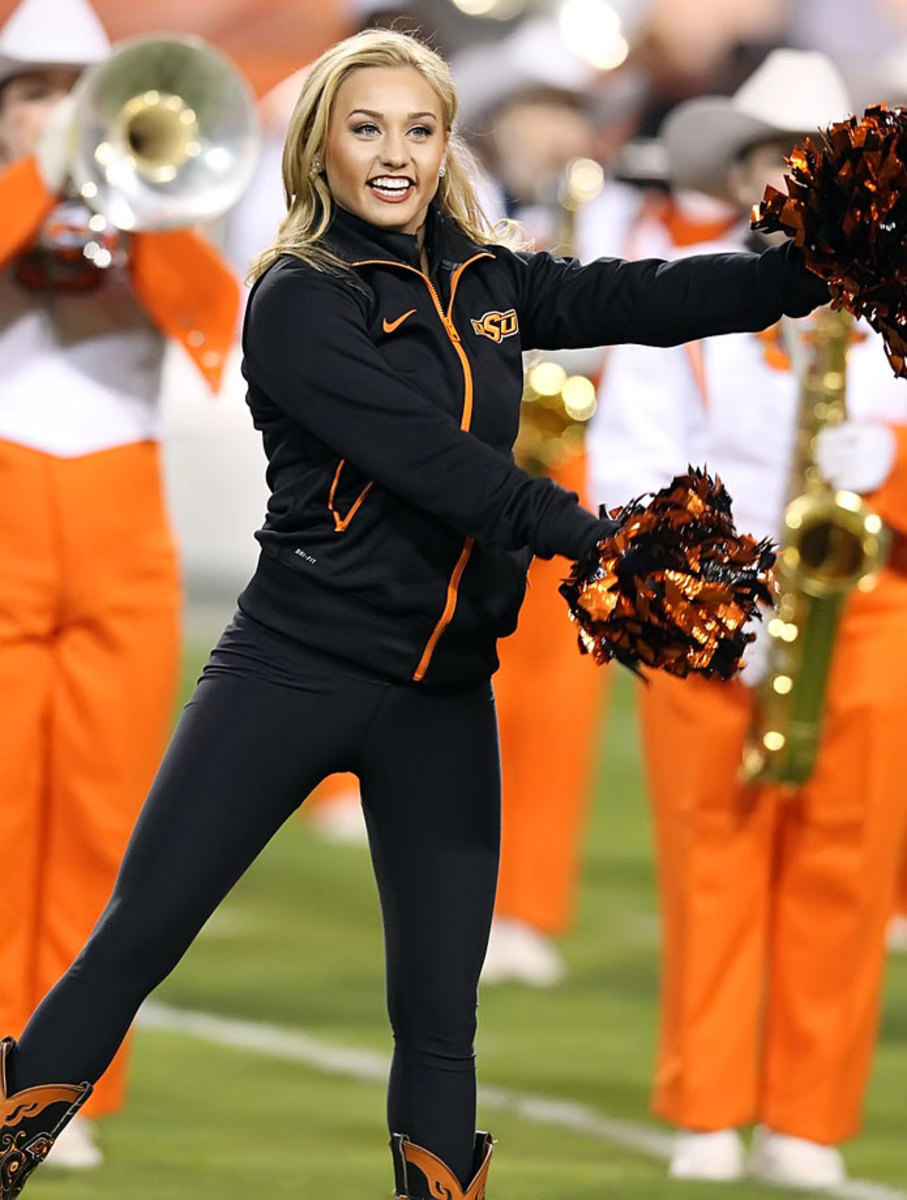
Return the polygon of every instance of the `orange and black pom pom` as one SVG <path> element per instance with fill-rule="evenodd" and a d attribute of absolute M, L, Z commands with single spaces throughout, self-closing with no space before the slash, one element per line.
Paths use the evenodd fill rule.
<path fill-rule="evenodd" d="M 774 552 L 770 542 L 735 533 L 729 494 L 718 479 L 713 480 L 706 472 L 692 467 L 644 504 L 641 497 L 608 514 L 619 524 L 616 532 L 599 543 L 593 552 L 575 565 L 560 590 L 568 602 L 571 620 L 577 625 L 580 648 L 601 663 L 616 659 L 639 675 L 644 666 L 682 677 L 692 673 L 729 680 L 739 668 L 744 650 L 753 637 L 743 629 L 747 620 L 758 612 L 758 603 L 771 604 Z"/>
<path fill-rule="evenodd" d="M 886 353 L 896 375 L 907 378 L 907 140 L 907 109 L 879 105 L 868 108 L 862 118 L 852 117 L 829 126 L 826 131 L 796 147 L 788 159 L 787 196 L 768 186 L 763 202 L 753 212 L 753 229 L 764 232 L 784 232 L 802 249 L 807 266 L 829 285 L 834 304 L 865 320 L 883 336 Z"/>

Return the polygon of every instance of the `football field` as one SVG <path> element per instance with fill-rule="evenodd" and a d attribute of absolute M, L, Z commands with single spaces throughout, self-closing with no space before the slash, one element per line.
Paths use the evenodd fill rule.
<path fill-rule="evenodd" d="M 383 1002 L 383 965 L 379 913 L 367 850 L 319 842 L 300 819 L 290 821 L 219 910 L 177 970 L 157 992 L 136 1035 L 129 1107 L 101 1127 L 106 1166 L 85 1175 L 39 1172 L 28 1186 L 33 1200 L 364 1200 L 390 1197 L 391 1179 L 384 1121 L 383 1079 L 390 1043 Z M 563 944 L 570 974 L 564 986 L 547 992 L 504 986 L 482 992 L 478 1048 L 481 1089 L 480 1124 L 499 1140 L 490 1180 L 489 1200 L 653 1200 L 731 1195 L 752 1200 L 781 1194 L 755 1184 L 725 1185 L 679 1184 L 666 1179 L 667 1130 L 648 1114 L 648 1096 L 655 1038 L 658 933 L 647 813 L 640 778 L 630 679 L 622 675 L 603 726 L 604 746 L 590 819 L 580 906 L 575 927 Z M 865 1130 L 845 1151 L 854 1182 L 844 1194 L 852 1200 L 907 1200 L 907 956 L 890 959 L 880 1042 L 866 1108 Z M 186 683 L 197 675 L 201 653 L 187 659 Z"/>

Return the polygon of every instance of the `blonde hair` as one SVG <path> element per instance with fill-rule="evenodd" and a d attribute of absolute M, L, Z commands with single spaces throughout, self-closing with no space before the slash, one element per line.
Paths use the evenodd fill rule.
<path fill-rule="evenodd" d="M 291 254 L 322 270 L 342 269 L 346 266 L 321 243 L 333 217 L 333 198 L 324 176 L 312 165 L 322 156 L 334 102 L 340 87 L 353 70 L 366 67 L 414 68 L 426 79 L 441 100 L 444 127 L 449 136 L 445 174 L 440 178 L 435 200 L 447 219 L 466 236 L 479 244 L 513 239 L 506 222 L 493 228 L 480 207 L 475 184 L 477 170 L 473 156 L 454 129 L 458 105 L 456 91 L 447 63 L 434 51 L 411 35 L 385 29 L 369 29 L 343 40 L 326 51 L 310 68 L 291 117 L 283 153 L 282 171 L 287 214 L 280 225 L 276 242 L 251 262 L 249 280 L 258 278 L 281 254 Z"/>

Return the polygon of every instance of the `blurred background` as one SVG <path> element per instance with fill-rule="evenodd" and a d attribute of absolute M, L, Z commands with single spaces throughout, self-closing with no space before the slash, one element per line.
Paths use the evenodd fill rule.
<path fill-rule="evenodd" d="M 292 822 L 230 896 L 147 1013 L 136 1044 L 130 1103 L 104 1126 L 105 1170 L 88 1176 L 39 1174 L 30 1186 L 36 1199 L 194 1198 L 201 1186 L 223 1198 L 387 1195 L 381 1088 L 387 1051 L 379 916 L 366 850 L 356 841 L 325 842 L 304 822 Z M 462 125 L 491 175 L 512 180 L 487 202 L 496 215 L 509 210 L 522 163 L 501 163 L 488 117 L 507 93 L 539 87 L 561 92 L 584 118 L 575 149 L 625 189 L 658 187 L 661 171 L 649 142 L 674 104 L 704 94 L 731 94 L 778 45 L 822 50 L 835 61 L 850 86 L 856 107 L 897 97 L 880 79 L 907 41 L 907 0 L 417 0 L 398 4 L 355 0 L 93 0 L 113 41 L 148 32 L 197 34 L 234 59 L 261 100 L 267 138 L 259 174 L 242 209 L 210 231 L 242 275 L 251 254 L 268 244 L 280 215 L 279 147 L 297 73 L 332 42 L 376 20 L 416 29 L 453 62 L 463 104 Z M 581 1200 L 702 1195 L 702 1185 L 667 1180 L 668 1135 L 647 1113 L 655 1047 L 658 929 L 651 846 L 630 683 L 620 678 L 595 729 L 595 770 L 575 919 L 561 945 L 568 975 L 557 991 L 506 985 L 483 991 L 479 1051 L 483 1090 L 481 1120 L 501 1140 L 492 1193 L 500 1200 Z M 164 396 L 169 500 L 182 551 L 187 620 L 184 695 L 253 568 L 266 499 L 261 448 L 245 409 L 237 350 L 219 396 L 211 398 L 178 347 L 169 347 Z M 839 1193 L 854 1200 L 907 1200 L 907 958 L 892 959 L 864 1132 L 847 1157 L 855 1182 Z M 520 215 L 544 237 L 546 198 L 527 182 Z M 591 240 L 621 253 L 620 203 L 599 206 L 609 231 Z M 734 1196 L 769 1198 L 772 1189 L 750 1183 L 735 1185 Z M 0 24 L 15 6 L 0 0 Z M 553 138 L 572 136 L 562 123 Z"/>

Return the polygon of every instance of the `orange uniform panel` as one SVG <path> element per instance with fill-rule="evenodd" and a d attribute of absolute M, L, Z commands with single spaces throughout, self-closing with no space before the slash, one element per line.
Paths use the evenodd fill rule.
<path fill-rule="evenodd" d="M 895 899 L 895 912 L 900 915 L 907 917 L 907 839 L 905 839 L 905 844 L 901 856 L 901 865 L 896 882 Z"/>
<path fill-rule="evenodd" d="M 65 460 L 0 440 L 0 796 L 5 854 L 0 910 L 0 1029 L 18 1035 L 34 1007 L 80 950 L 108 898 L 128 838 L 166 742 L 177 685 L 180 593 L 175 550 L 164 508 L 157 443 L 141 443 Z M 97 1087 L 88 1111 L 99 1114 L 119 1107 L 123 1095 L 125 1057 L 121 1054 Z"/>
<path fill-rule="evenodd" d="M 56 197 L 47 190 L 39 173 L 36 160 L 30 157 L 0 171 L 0 264 L 4 263 L 25 246 L 37 232 L 43 219 L 50 213 L 57 201 Z"/>
<path fill-rule="evenodd" d="M 348 773 L 336 773 L 325 778 L 306 799 L 305 809 L 300 811 L 307 814 L 314 807 L 348 802 L 352 806 L 359 807 L 361 803 L 359 799 L 359 782 L 357 777 Z"/>

